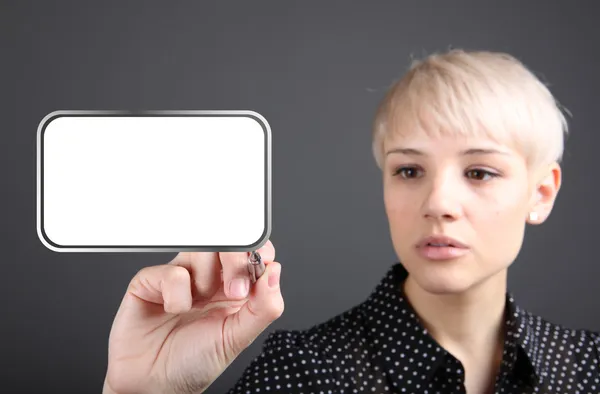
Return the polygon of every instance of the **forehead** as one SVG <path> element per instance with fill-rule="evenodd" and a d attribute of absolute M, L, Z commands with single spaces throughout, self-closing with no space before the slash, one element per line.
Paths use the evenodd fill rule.
<path fill-rule="evenodd" d="M 412 129 L 412 130 L 393 133 L 390 133 L 384 141 L 384 151 L 386 155 L 391 152 L 410 153 L 431 154 L 450 153 L 502 153 L 505 155 L 514 155 L 518 156 L 521 154 L 516 143 L 508 138 L 502 138 L 484 133 L 477 134 L 457 133 L 453 133 L 449 131 L 433 133 L 418 129 Z"/>

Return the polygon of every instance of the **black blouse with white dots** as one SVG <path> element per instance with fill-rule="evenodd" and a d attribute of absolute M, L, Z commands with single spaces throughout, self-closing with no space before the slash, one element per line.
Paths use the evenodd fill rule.
<path fill-rule="evenodd" d="M 250 393 L 311 394 L 391 393 L 465 393 L 464 380 L 465 371 L 460 361 L 438 344 L 423 326 L 411 305 L 402 293 L 402 283 L 408 274 L 400 263 L 395 263 L 365 302 L 329 320 L 305 330 L 276 330 L 267 337 L 260 354 L 247 368 L 229 394 Z M 570 329 L 547 321 L 526 311 L 517 305 L 511 293 L 506 292 L 506 330 L 503 359 L 497 378 L 494 392 L 500 394 L 557 393 L 600 394 L 600 333 L 582 329 Z"/>

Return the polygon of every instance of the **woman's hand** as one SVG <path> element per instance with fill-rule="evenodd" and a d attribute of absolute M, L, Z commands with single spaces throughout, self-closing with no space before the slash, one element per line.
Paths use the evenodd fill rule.
<path fill-rule="evenodd" d="M 110 334 L 108 367 L 103 394 L 152 393 L 201 393 L 275 320 L 283 314 L 284 304 L 279 285 L 281 265 L 274 261 L 276 250 L 269 240 L 259 251 L 267 269 L 255 284 L 249 284 L 248 252 L 194 252 L 180 253 L 168 264 L 142 268 L 131 281 L 115 317 Z M 245 289 L 250 286 L 249 294 Z"/>

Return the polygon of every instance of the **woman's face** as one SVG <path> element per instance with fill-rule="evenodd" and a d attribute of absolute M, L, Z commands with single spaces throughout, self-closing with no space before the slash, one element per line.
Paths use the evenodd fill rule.
<path fill-rule="evenodd" d="M 385 157 L 383 175 L 385 209 L 388 217 L 394 249 L 400 260 L 416 283 L 426 291 L 434 293 L 456 293 L 465 291 L 504 270 L 514 261 L 521 247 L 526 223 L 535 191 L 532 187 L 525 158 L 509 147 L 486 139 L 447 137 L 432 138 L 423 133 L 415 133 L 409 137 L 395 137 L 386 142 L 384 150 Z M 444 254 L 442 250 L 433 245 L 427 248 L 415 247 L 423 238 L 432 235 L 443 235 L 453 238 L 466 246 L 459 257 L 439 259 L 432 258 L 431 254 Z"/>

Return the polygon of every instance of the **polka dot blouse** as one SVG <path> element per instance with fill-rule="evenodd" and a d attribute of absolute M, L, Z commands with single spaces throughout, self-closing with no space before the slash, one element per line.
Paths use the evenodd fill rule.
<path fill-rule="evenodd" d="M 373 393 L 465 393 L 464 382 L 465 371 L 460 361 L 439 345 L 421 324 L 416 314 L 401 292 L 401 283 L 408 275 L 402 265 L 398 263 L 391 268 L 366 301 L 327 321 L 305 330 L 276 330 L 267 337 L 260 354 L 247 368 L 229 394 L 246 393 L 326 394 Z M 546 321 L 520 308 L 507 291 L 506 330 L 503 360 L 496 381 L 494 393 L 580 393 L 600 393 L 600 333 L 584 330 L 569 329 Z"/>

